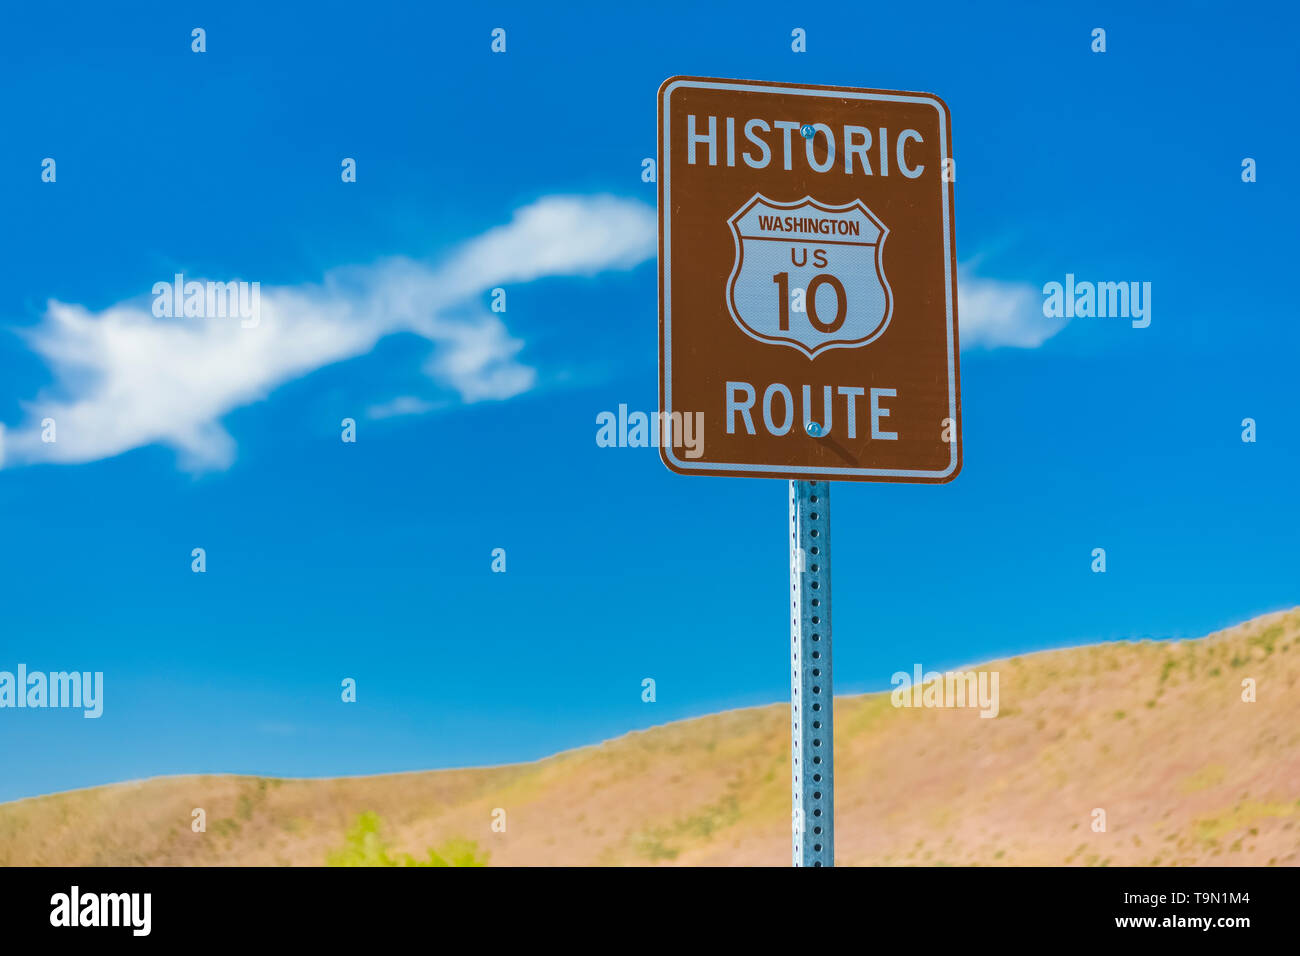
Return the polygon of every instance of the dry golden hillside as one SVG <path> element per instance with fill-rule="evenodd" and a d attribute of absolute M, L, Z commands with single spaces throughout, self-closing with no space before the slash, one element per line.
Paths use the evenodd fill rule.
<path fill-rule="evenodd" d="M 1293 609 L 1194 641 L 1117 643 L 1030 655 L 980 667 L 1000 674 L 1000 714 L 983 720 L 976 710 L 894 709 L 888 693 L 836 700 L 837 860 L 840 864 L 1300 864 L 1300 610 Z M 0 804 L 0 864 L 323 865 L 364 813 L 377 813 L 391 850 L 421 857 L 453 840 L 473 840 L 493 864 L 789 864 L 789 708 L 775 705 L 683 721 L 520 766 L 327 780 L 285 780 L 222 776 L 162 778 Z M 191 833 L 191 810 L 207 812 L 207 832 Z M 491 831 L 493 808 L 506 810 L 507 832 Z M 1106 810 L 1106 833 L 1092 830 L 1095 807 Z M 1245 678 L 1255 680 L 1257 701 L 1242 701 Z"/>

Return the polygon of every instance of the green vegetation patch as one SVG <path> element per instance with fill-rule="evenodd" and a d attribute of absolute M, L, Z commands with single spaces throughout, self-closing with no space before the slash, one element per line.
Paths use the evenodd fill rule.
<path fill-rule="evenodd" d="M 481 851 L 475 842 L 459 838 L 450 839 L 437 848 L 428 848 L 426 859 L 417 859 L 406 853 L 395 854 L 382 836 L 382 822 L 376 813 L 369 811 L 361 813 L 356 823 L 347 833 L 344 846 L 327 854 L 327 866 L 415 866 L 420 867 L 487 866 L 488 854 Z"/>

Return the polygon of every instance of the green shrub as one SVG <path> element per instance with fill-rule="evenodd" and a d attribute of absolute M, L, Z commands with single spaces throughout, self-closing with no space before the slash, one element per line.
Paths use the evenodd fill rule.
<path fill-rule="evenodd" d="M 397 854 L 390 852 L 390 847 L 381 836 L 382 822 L 376 813 L 369 811 L 361 813 L 357 822 L 347 833 L 344 846 L 327 854 L 327 866 L 467 866 L 487 866 L 488 854 L 480 851 L 475 841 L 457 838 L 444 842 L 440 847 L 427 849 L 427 860 L 419 860 L 406 853 Z"/>

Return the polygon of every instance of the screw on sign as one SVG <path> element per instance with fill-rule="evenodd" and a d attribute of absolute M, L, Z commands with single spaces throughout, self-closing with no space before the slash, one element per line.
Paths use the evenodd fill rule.
<path fill-rule="evenodd" d="M 952 480 L 962 467 L 950 117 L 945 103 L 932 94 L 694 77 L 671 77 L 659 89 L 660 420 L 670 425 L 690 413 L 702 413 L 706 438 L 699 457 L 680 458 L 671 439 L 659 443 L 665 465 L 680 474 L 782 478 L 790 481 L 793 844 L 795 865 L 830 865 L 834 860 L 830 595 L 829 480 L 941 483 Z"/>

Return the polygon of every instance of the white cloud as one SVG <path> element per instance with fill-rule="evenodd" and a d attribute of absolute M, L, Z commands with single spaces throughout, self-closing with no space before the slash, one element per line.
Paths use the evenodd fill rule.
<path fill-rule="evenodd" d="M 657 244 L 655 211 L 641 203 L 609 197 L 547 197 L 517 211 L 511 221 L 465 242 L 437 266 L 401 259 L 332 271 L 320 285 L 261 288 L 259 324 L 245 329 L 237 318 L 155 318 L 151 301 L 120 303 L 96 313 L 80 305 L 51 301 L 41 323 L 25 337 L 53 371 L 54 384 L 24 406 L 28 421 L 8 433 L 8 463 L 85 463 L 158 442 L 173 447 L 188 471 L 229 467 L 236 445 L 219 420 L 232 410 L 265 398 L 277 387 L 327 365 L 368 353 L 380 338 L 398 332 L 414 332 L 435 344 L 425 369 L 437 384 L 456 393 L 462 403 L 506 399 L 531 389 L 537 374 L 517 358 L 524 344 L 512 336 L 498 315 L 482 308 L 465 315 L 465 306 L 494 286 L 562 275 L 591 275 L 605 269 L 632 267 L 653 255 Z M 47 417 L 56 421 L 57 442 L 42 443 L 40 422 Z"/>
<path fill-rule="evenodd" d="M 465 244 L 445 269 L 453 294 L 467 293 L 505 282 L 526 282 L 549 274 L 593 274 L 604 268 L 630 268 L 656 253 L 657 245 L 657 220 L 653 208 L 611 197 L 596 197 L 587 199 L 547 199 L 519 210 L 510 224 L 498 227 Z"/>
<path fill-rule="evenodd" d="M 1043 297 L 1033 285 L 978 277 L 963 267 L 958 274 L 958 322 L 960 343 L 963 349 L 980 347 L 991 348 L 1003 346 L 1035 348 L 1062 329 L 1066 323 L 1065 319 L 1044 317 L 1042 310 Z"/>
<path fill-rule="evenodd" d="M 388 402 L 370 406 L 367 411 L 368 418 L 376 420 L 411 415 L 422 415 L 441 407 L 439 403 L 432 402 L 415 396 L 406 395 L 395 398 Z"/>

